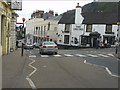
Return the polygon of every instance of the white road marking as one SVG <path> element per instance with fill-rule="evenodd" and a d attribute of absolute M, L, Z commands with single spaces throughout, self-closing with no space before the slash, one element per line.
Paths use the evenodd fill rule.
<path fill-rule="evenodd" d="M 41 57 L 50 57 L 47 55 L 41 55 Z"/>
<path fill-rule="evenodd" d="M 34 69 L 33 72 L 32 72 L 25 78 L 27 79 L 29 83 L 32 88 L 32 89 L 36 89 L 36 87 L 32 80 L 30 78 L 37 70 L 38 69 L 31 65 L 32 64 L 36 61 L 33 59 L 29 59 L 33 62 L 29 63 L 29 66 L 33 68 Z"/>
<path fill-rule="evenodd" d="M 109 57 L 109 56 L 101 54 L 97 54 L 100 56 L 105 57 Z"/>
<path fill-rule="evenodd" d="M 27 79 L 29 83 L 32 88 L 32 89 L 36 89 L 36 87 L 31 79 L 27 77 L 26 79 Z"/>
<path fill-rule="evenodd" d="M 106 54 L 113 57 L 115 56 L 112 54 Z"/>
<path fill-rule="evenodd" d="M 36 55 L 30 55 L 29 58 L 36 57 Z"/>
<path fill-rule="evenodd" d="M 61 55 L 57 54 L 58 55 L 52 55 L 56 57 L 61 57 Z"/>
<path fill-rule="evenodd" d="M 68 57 L 72 57 L 74 55 L 67 54 L 63 54 Z"/>
<path fill-rule="evenodd" d="M 97 55 L 87 54 L 88 56 L 95 57 L 99 57 Z"/>
<path fill-rule="evenodd" d="M 77 56 L 82 57 L 87 57 L 85 55 L 79 54 L 74 54 Z"/>
<path fill-rule="evenodd" d="M 120 77 L 120 76 L 112 74 L 110 70 L 109 71 L 108 67 L 98 65 L 86 62 L 88 61 L 86 60 L 84 60 L 84 63 L 87 64 L 97 66 L 101 67 L 105 69 L 109 75 L 116 77 Z"/>

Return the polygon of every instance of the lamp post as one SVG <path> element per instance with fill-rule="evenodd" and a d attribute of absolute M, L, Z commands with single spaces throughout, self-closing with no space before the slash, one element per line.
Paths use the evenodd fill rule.
<path fill-rule="evenodd" d="M 25 34 L 24 23 L 26 19 L 24 18 L 22 18 L 23 24 L 23 34 L 22 32 L 23 36 L 24 38 L 25 36 Z"/>
<path fill-rule="evenodd" d="M 22 35 L 24 35 L 23 37 L 25 37 L 25 32 L 24 27 L 25 18 L 22 18 L 23 24 L 23 28 Z M 21 56 L 23 56 L 24 48 L 24 43 L 22 41 L 22 45 Z"/>

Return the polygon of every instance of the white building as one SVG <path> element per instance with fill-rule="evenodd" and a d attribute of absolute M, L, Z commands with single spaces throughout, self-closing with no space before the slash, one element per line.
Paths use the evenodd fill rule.
<path fill-rule="evenodd" d="M 57 24 L 59 20 L 61 17 L 62 16 L 54 16 L 50 18 L 45 20 L 42 18 L 34 18 L 30 20 L 29 19 L 26 23 L 26 37 L 27 35 L 26 39 L 27 37 L 27 42 L 30 43 L 39 43 L 45 40 L 49 40 L 52 39 L 53 41 L 57 41 L 57 25 L 59 24 Z"/>
<path fill-rule="evenodd" d="M 93 2 L 86 5 L 81 8 L 78 4 L 75 10 L 71 10 L 64 13 L 62 18 L 60 19 L 58 29 L 58 39 L 57 43 L 60 45 L 75 46 L 88 46 L 95 47 L 96 45 L 96 40 L 98 40 L 102 43 L 104 44 L 106 39 L 108 44 L 112 45 L 114 44 L 117 37 L 117 31 L 118 27 L 117 23 L 118 17 L 117 10 L 118 5 L 117 2 L 108 2 L 110 3 L 104 2 Z M 103 9 L 102 11 L 102 8 L 108 8 L 110 7 L 115 7 L 110 10 L 106 11 Z"/>
<path fill-rule="evenodd" d="M 80 36 L 84 34 L 84 24 L 82 24 L 84 18 L 83 17 L 81 14 L 82 9 L 79 5 L 79 2 L 78 5 L 77 5 L 75 10 L 71 10 L 64 13 L 58 24 L 59 24 L 58 27 L 58 38 L 57 43 L 60 45 L 75 46 L 79 46 L 80 44 Z"/>

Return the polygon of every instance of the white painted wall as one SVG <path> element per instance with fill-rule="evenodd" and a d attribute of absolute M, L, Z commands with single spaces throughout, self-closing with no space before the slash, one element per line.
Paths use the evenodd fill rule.
<path fill-rule="evenodd" d="M 75 9 L 75 24 L 80 25 L 78 24 L 82 24 L 83 19 L 84 19 L 81 14 L 81 7 L 79 7 Z"/>
<path fill-rule="evenodd" d="M 78 44 L 72 43 L 70 44 L 74 46 L 79 46 L 81 39 L 80 41 L 80 36 L 84 34 L 84 24 L 80 24 L 78 25 L 72 24 L 71 39 L 71 41 L 72 39 L 74 43 L 74 40 L 75 36 L 78 40 Z M 73 36 L 73 40 L 72 38 Z"/>
<path fill-rule="evenodd" d="M 61 32 L 64 31 L 65 25 L 66 24 L 59 24 L 58 27 L 58 31 L 57 29 L 59 37 L 57 37 L 57 42 L 58 44 L 62 44 L 63 46 L 64 42 L 64 34 Z M 58 41 L 61 40 L 61 42 Z"/>

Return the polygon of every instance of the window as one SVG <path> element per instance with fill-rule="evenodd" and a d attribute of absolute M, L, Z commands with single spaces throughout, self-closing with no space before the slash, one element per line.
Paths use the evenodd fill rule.
<path fill-rule="evenodd" d="M 70 29 L 70 24 L 65 24 L 65 33 L 69 33 Z"/>
<path fill-rule="evenodd" d="M 40 28 L 39 26 L 38 35 L 40 35 Z"/>
<path fill-rule="evenodd" d="M 65 44 L 69 44 L 69 35 L 65 35 L 64 38 L 64 42 Z"/>
<path fill-rule="evenodd" d="M 46 32 L 45 34 L 46 30 L 46 26 L 44 26 L 44 38 L 46 34 Z"/>
<path fill-rule="evenodd" d="M 41 38 L 43 34 L 43 26 L 41 26 Z"/>
<path fill-rule="evenodd" d="M 105 33 L 108 34 L 106 33 L 110 34 L 112 31 L 112 25 L 106 25 L 106 29 Z"/>
<path fill-rule="evenodd" d="M 92 25 L 90 24 L 89 23 L 86 27 L 86 32 L 92 32 Z"/>
<path fill-rule="evenodd" d="M 50 30 L 50 21 L 48 24 L 48 30 Z"/>
<path fill-rule="evenodd" d="M 90 44 L 90 37 L 88 36 L 81 36 L 81 44 L 83 45 Z"/>
<path fill-rule="evenodd" d="M 34 34 L 36 33 L 35 30 L 36 31 L 34 26 Z"/>
<path fill-rule="evenodd" d="M 57 27 L 54 27 L 54 31 L 57 31 Z"/>

